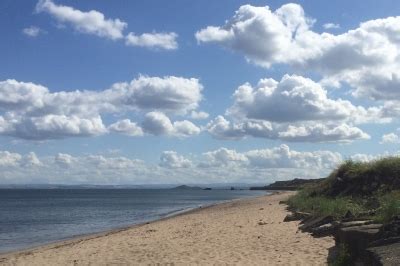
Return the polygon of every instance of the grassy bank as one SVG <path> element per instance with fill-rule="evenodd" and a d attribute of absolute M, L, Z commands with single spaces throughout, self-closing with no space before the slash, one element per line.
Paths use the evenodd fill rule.
<path fill-rule="evenodd" d="M 400 157 L 389 157 L 370 162 L 361 162 L 347 161 L 334 170 L 326 179 L 314 185 L 305 187 L 294 196 L 288 200 L 288 205 L 295 210 L 312 213 L 317 216 L 327 215 L 331 215 L 339 219 L 349 211 L 356 217 L 361 217 L 370 218 L 383 223 L 390 221 L 393 217 L 400 214 Z"/>

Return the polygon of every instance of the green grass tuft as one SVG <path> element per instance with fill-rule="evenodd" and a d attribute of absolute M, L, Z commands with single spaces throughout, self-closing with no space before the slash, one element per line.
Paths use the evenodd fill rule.
<path fill-rule="evenodd" d="M 336 218 L 340 218 L 344 216 L 347 211 L 351 211 L 354 215 L 358 215 L 361 212 L 365 210 L 358 202 L 354 201 L 350 198 L 345 197 L 335 198 L 331 198 L 323 196 L 318 196 L 310 197 L 308 190 L 303 190 L 298 193 L 290 198 L 287 203 L 291 207 L 297 210 L 310 213 L 314 215 L 319 216 L 331 215 Z"/>
<path fill-rule="evenodd" d="M 342 243 L 338 247 L 338 253 L 336 257 L 333 262 L 328 265 L 332 266 L 344 266 L 353 265 L 351 257 L 348 249 L 346 245 Z"/>
<path fill-rule="evenodd" d="M 393 191 L 387 194 L 385 194 L 379 197 L 380 209 L 379 207 L 378 211 L 375 218 L 374 216 L 374 220 L 384 223 L 388 222 L 395 216 L 400 215 L 400 191 L 396 190 L 398 191 Z"/>

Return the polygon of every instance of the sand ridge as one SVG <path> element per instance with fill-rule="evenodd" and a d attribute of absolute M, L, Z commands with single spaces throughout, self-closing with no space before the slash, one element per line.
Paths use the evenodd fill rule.
<path fill-rule="evenodd" d="M 314 238 L 309 234 L 298 231 L 298 222 L 282 222 L 286 214 L 285 206 L 278 202 L 285 199 L 291 194 L 287 192 L 257 198 L 237 200 L 208 207 L 166 219 L 130 228 L 92 237 L 86 237 L 53 245 L 45 246 L 29 251 L 0 256 L 0 265 L 150 265 L 159 264 L 189 265 L 326 265 L 328 249 L 335 245 L 332 237 Z"/>

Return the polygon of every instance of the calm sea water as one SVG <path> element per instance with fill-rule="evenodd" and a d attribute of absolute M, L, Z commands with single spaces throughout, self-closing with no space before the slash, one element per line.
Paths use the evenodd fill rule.
<path fill-rule="evenodd" d="M 7 252 L 32 247 L 38 245 L 66 239 L 80 235 L 98 232 L 153 220 L 157 219 L 188 209 L 233 199 L 263 195 L 266 192 L 242 190 L 213 190 L 209 191 L 199 190 L 146 189 L 145 189 L 0 189 L 0 252 Z"/>

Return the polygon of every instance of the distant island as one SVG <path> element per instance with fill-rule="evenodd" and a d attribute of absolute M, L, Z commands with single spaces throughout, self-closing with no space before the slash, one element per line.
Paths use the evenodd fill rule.
<path fill-rule="evenodd" d="M 204 188 L 196 186 L 181 185 L 173 188 L 171 189 L 182 190 L 212 190 L 212 188 L 208 187 Z"/>
<path fill-rule="evenodd" d="M 173 188 L 171 189 L 186 190 L 202 190 L 203 188 L 196 186 L 181 185 Z"/>

